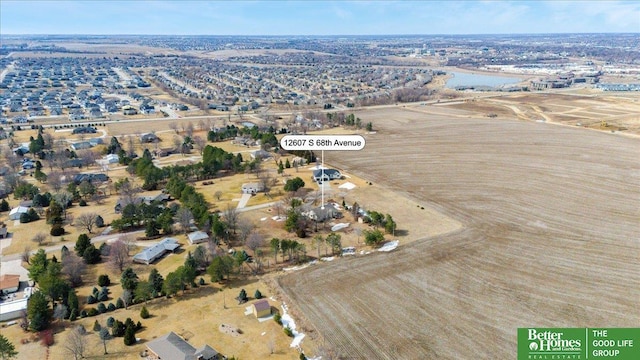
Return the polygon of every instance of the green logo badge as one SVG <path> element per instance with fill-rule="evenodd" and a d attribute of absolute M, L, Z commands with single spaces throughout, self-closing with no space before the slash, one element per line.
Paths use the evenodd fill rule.
<path fill-rule="evenodd" d="M 640 328 L 518 328 L 518 360 L 557 360 L 580 359 L 627 360 L 640 360 Z"/>

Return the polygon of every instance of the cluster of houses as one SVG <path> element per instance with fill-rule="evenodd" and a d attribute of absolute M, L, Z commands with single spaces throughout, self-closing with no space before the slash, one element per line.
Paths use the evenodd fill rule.
<path fill-rule="evenodd" d="M 205 59 L 177 57 L 168 58 L 144 57 L 91 59 L 87 58 L 39 58 L 26 60 L 16 59 L 13 70 L 8 71 L 0 84 L 0 88 L 6 89 L 0 96 L 0 104 L 4 113 L 11 114 L 7 120 L 16 123 L 30 117 L 67 115 L 71 121 L 78 121 L 104 118 L 107 114 L 120 113 L 125 115 L 152 114 L 158 110 L 154 107 L 158 102 L 150 98 L 127 92 L 131 89 L 146 88 L 152 85 L 130 68 L 150 67 L 149 75 L 156 81 L 181 96 L 197 100 L 206 99 L 209 108 L 221 111 L 230 111 L 235 105 L 239 111 L 252 111 L 267 103 L 303 105 L 330 103 L 337 103 L 377 94 L 401 86 L 421 86 L 431 81 L 432 71 L 419 67 L 371 67 L 355 64 L 345 57 L 328 57 L 319 59 L 317 54 L 288 53 L 284 54 L 232 59 L 231 63 L 212 62 Z M 244 65 L 245 61 L 274 64 L 268 67 Z M 297 63 L 314 63 L 314 66 L 291 67 L 286 65 Z M 173 104 L 173 110 L 188 110 L 187 105 Z M 137 101 L 139 106 L 135 108 L 129 99 Z M 87 85 L 89 89 L 77 90 Z"/>
<path fill-rule="evenodd" d="M 139 113 L 150 114 L 155 113 L 154 100 L 134 92 L 127 94 L 125 89 L 147 88 L 150 84 L 128 69 L 126 62 L 136 63 L 133 59 L 122 61 L 118 59 L 59 58 L 34 58 L 32 59 L 16 59 L 12 70 L 6 72 L 0 84 L 0 108 L 7 117 L 0 117 L 0 123 L 11 123 L 18 124 L 27 123 L 29 118 L 48 116 L 67 116 L 70 121 L 94 120 L 103 118 L 107 115 L 121 112 L 126 115 L 132 115 L 139 112 L 131 106 L 131 99 L 140 103 Z M 79 91 L 80 86 L 87 87 Z"/>

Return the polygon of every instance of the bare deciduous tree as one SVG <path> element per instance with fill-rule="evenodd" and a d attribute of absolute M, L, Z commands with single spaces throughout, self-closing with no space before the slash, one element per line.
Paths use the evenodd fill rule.
<path fill-rule="evenodd" d="M 177 123 L 173 122 L 172 122 L 168 124 L 168 127 L 172 130 L 177 134 L 179 133 L 178 131 L 178 127 Z"/>
<path fill-rule="evenodd" d="M 39 245 L 37 246 L 41 246 L 47 238 L 45 233 L 39 232 L 32 238 L 32 242 L 33 241 Z"/>
<path fill-rule="evenodd" d="M 84 167 L 94 165 L 96 160 L 99 157 L 90 149 L 86 149 L 81 151 L 78 153 L 78 158 L 81 162 Z"/>
<path fill-rule="evenodd" d="M 96 225 L 96 221 L 98 216 L 96 213 L 91 212 L 89 213 L 83 213 L 79 215 L 76 219 L 75 224 L 78 227 L 85 229 L 90 233 L 92 233 L 92 228 Z"/>
<path fill-rule="evenodd" d="M 135 147 L 134 136 L 132 135 L 128 136 L 127 137 L 127 154 L 129 157 L 133 157 L 134 154 L 135 156 Z"/>
<path fill-rule="evenodd" d="M 189 229 L 191 225 L 191 221 L 193 220 L 193 216 L 192 212 L 188 209 L 184 207 L 182 207 L 177 211 L 176 215 L 176 219 L 180 225 L 183 232 L 187 232 Z"/>
<path fill-rule="evenodd" d="M 30 264 L 30 258 L 31 250 L 29 246 L 25 246 L 25 247 L 21 255 L 21 260 L 26 263 L 29 264 Z"/>
<path fill-rule="evenodd" d="M 59 303 L 55 306 L 53 315 L 55 319 L 57 319 L 60 323 L 68 314 L 68 310 L 67 306 L 61 303 Z"/>
<path fill-rule="evenodd" d="M 108 354 L 106 345 L 107 341 L 111 339 L 111 336 L 107 327 L 101 327 L 99 334 L 100 339 L 102 342 L 104 349 L 104 353 L 105 355 Z"/>
<path fill-rule="evenodd" d="M 133 298 L 133 296 L 131 290 L 127 289 L 125 289 L 122 294 L 121 299 L 122 299 L 126 310 L 128 307 L 128 305 L 130 305 Z"/>
<path fill-rule="evenodd" d="M 230 205 L 228 205 L 225 210 L 224 209 L 223 215 L 227 224 L 229 227 L 233 232 L 233 234 L 236 234 L 236 231 L 239 219 L 239 213 L 238 213 L 236 208 Z"/>
<path fill-rule="evenodd" d="M 194 127 L 193 123 L 189 122 L 185 125 L 185 130 L 186 136 L 192 137 L 194 132 Z"/>
<path fill-rule="evenodd" d="M 269 195 L 273 181 L 273 179 L 269 173 L 265 171 L 265 172 L 261 173 L 259 177 L 258 178 L 263 190 L 265 194 L 265 195 L 269 196 Z"/>
<path fill-rule="evenodd" d="M 244 243 L 255 228 L 256 227 L 254 223 L 248 220 L 244 219 L 240 219 L 238 222 L 238 226 L 237 226 L 240 231 L 240 240 Z"/>
<path fill-rule="evenodd" d="M 206 139 L 205 139 L 200 136 L 197 135 L 193 137 L 193 143 L 195 147 L 202 156 L 203 152 L 203 151 L 206 146 L 207 142 Z"/>
<path fill-rule="evenodd" d="M 84 358 L 84 354 L 86 350 L 87 346 L 87 341 L 80 327 L 74 327 L 69 333 L 63 347 L 66 354 L 73 356 L 75 360 L 78 360 Z"/>
<path fill-rule="evenodd" d="M 216 200 L 220 201 L 223 194 L 223 192 L 219 190 L 215 192 L 214 196 L 216 199 Z"/>
<path fill-rule="evenodd" d="M 204 120 L 200 119 L 197 124 L 198 125 L 198 129 L 201 131 L 206 130 L 205 124 Z"/>
<path fill-rule="evenodd" d="M 81 258 L 74 253 L 70 252 L 62 258 L 62 273 L 68 276 L 69 281 L 73 287 L 78 286 L 82 284 L 82 275 L 86 269 L 86 265 L 82 258 Z"/>
<path fill-rule="evenodd" d="M 285 207 L 282 201 L 279 201 L 272 205 L 272 209 L 275 210 L 277 216 L 279 217 L 285 211 Z"/>
<path fill-rule="evenodd" d="M 254 253 L 254 257 L 256 254 L 256 250 L 259 248 L 264 246 L 265 242 L 265 241 L 262 235 L 255 232 L 252 232 L 249 236 L 246 242 L 246 246 Z"/>
<path fill-rule="evenodd" d="M 105 196 L 104 192 L 100 190 L 91 196 L 90 201 L 91 201 L 99 205 L 100 205 L 104 204 Z"/>
<path fill-rule="evenodd" d="M 44 147 L 48 149 L 50 149 L 53 147 L 54 143 L 54 139 L 53 135 L 49 132 L 45 132 L 47 133 L 43 133 Z"/>
<path fill-rule="evenodd" d="M 176 136 L 173 137 L 173 143 L 175 151 L 179 151 L 183 154 L 183 149 L 182 143 L 183 145 L 183 141 L 182 137 L 176 135 Z"/>
<path fill-rule="evenodd" d="M 58 192 L 61 190 L 62 186 L 62 174 L 57 171 L 53 171 L 48 174 L 47 178 L 47 182 L 50 187 L 55 191 L 53 192 Z"/>
<path fill-rule="evenodd" d="M 118 239 L 110 245 L 109 264 L 115 269 L 122 271 L 129 263 L 129 248 L 126 243 L 122 239 Z"/>

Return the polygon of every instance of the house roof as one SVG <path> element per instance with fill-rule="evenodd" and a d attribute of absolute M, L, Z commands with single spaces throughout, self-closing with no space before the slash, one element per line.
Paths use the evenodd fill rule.
<path fill-rule="evenodd" d="M 167 251 L 173 251 L 180 246 L 176 238 L 166 238 L 154 245 L 145 249 L 134 256 L 134 260 L 138 260 L 147 263 L 151 262 L 163 254 Z"/>
<path fill-rule="evenodd" d="M 195 359 L 194 355 L 196 350 L 194 347 L 173 332 L 153 340 L 148 343 L 147 347 L 161 359 L 165 359 L 186 360 Z"/>
<path fill-rule="evenodd" d="M 182 360 L 195 360 L 202 356 L 202 359 L 211 359 L 219 353 L 209 346 L 205 345 L 198 349 L 189 344 L 189 343 L 173 332 L 171 332 L 163 336 L 155 339 L 147 343 L 147 348 L 161 359 Z"/>
<path fill-rule="evenodd" d="M 242 188 L 245 189 L 262 189 L 263 187 L 264 186 L 260 183 L 244 183 L 243 185 L 242 183 Z"/>
<path fill-rule="evenodd" d="M 189 240 L 192 242 L 203 239 L 208 239 L 208 237 L 209 237 L 207 233 L 202 231 L 194 231 L 196 232 L 189 233 L 188 236 Z"/>
<path fill-rule="evenodd" d="M 19 206 L 14 208 L 10 211 L 10 215 L 12 215 L 18 213 L 24 213 L 28 212 L 29 208 L 24 206 Z"/>
<path fill-rule="evenodd" d="M 321 177 L 323 173 L 327 176 L 330 177 L 333 175 L 337 175 L 341 173 L 338 170 L 334 169 L 317 169 L 319 170 L 314 170 L 313 175 L 315 177 Z"/>
<path fill-rule="evenodd" d="M 269 300 L 264 299 L 254 303 L 253 305 L 256 311 L 259 312 L 265 310 L 270 310 L 271 307 L 268 301 Z"/>
<path fill-rule="evenodd" d="M 6 274 L 0 276 L 0 290 L 10 289 L 11 288 L 17 288 L 19 285 L 19 281 L 20 275 Z"/>
<path fill-rule="evenodd" d="M 197 360 L 201 355 L 203 359 L 211 359 L 215 356 L 219 354 L 218 353 L 215 349 L 211 348 L 209 345 L 205 345 L 197 349 L 194 355 Z"/>

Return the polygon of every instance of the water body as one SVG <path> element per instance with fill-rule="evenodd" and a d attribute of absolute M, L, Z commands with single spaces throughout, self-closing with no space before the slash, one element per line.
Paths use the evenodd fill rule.
<path fill-rule="evenodd" d="M 513 84 L 523 81 L 519 78 L 498 76 L 456 72 L 450 72 L 454 75 L 446 83 L 447 88 L 480 86 L 493 87 L 499 87 L 503 85 Z"/>

